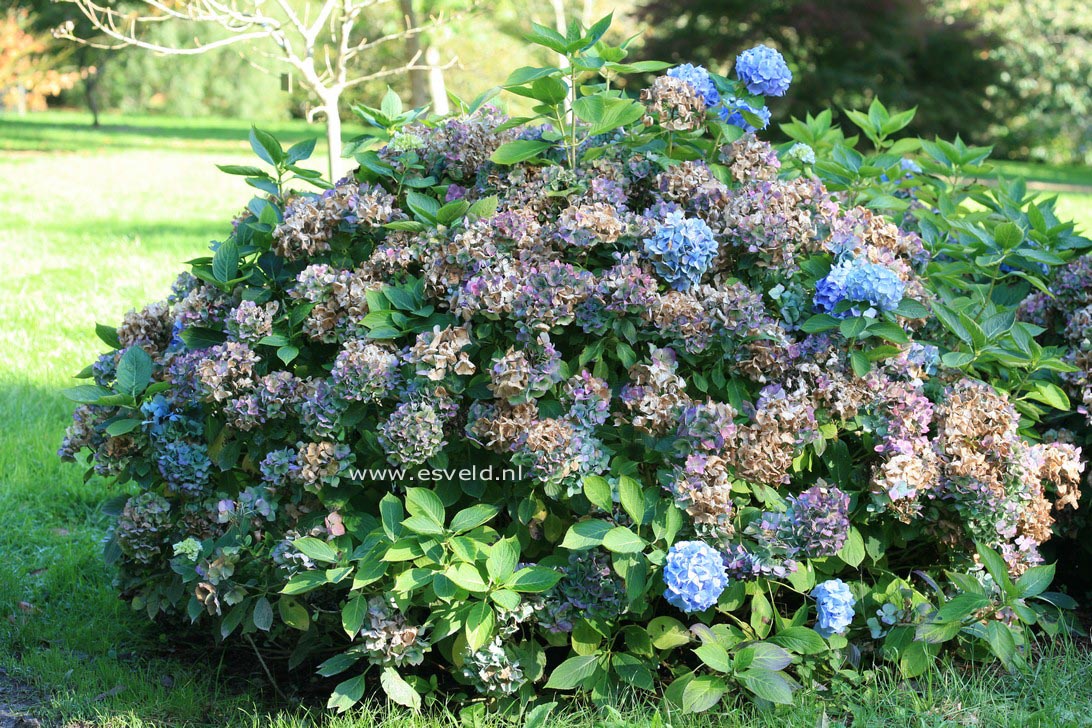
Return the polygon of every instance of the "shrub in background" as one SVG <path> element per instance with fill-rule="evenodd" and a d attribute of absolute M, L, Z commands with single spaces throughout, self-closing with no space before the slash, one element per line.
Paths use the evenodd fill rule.
<path fill-rule="evenodd" d="M 610 19 L 563 34 L 537 26 L 530 39 L 568 58 L 568 67 L 518 68 L 505 89 L 534 101 L 534 117 L 508 119 L 481 97 L 447 120 L 404 109 L 394 94 L 362 114 L 371 131 L 351 146 L 361 168 L 331 186 L 300 166 L 313 145 L 284 148 L 256 129 L 252 146 L 270 168 L 224 167 L 261 191 L 235 221 L 230 235 L 180 277 L 170 297 L 98 330 L 112 349 L 82 374 L 93 382 L 68 391 L 79 405 L 61 455 L 90 450 L 92 471 L 126 483 L 107 548 L 123 596 L 152 616 L 208 624 L 223 640 L 248 634 L 339 680 L 329 706 L 346 710 L 377 684 L 395 702 L 417 707 L 428 696 L 464 693 L 509 705 L 527 704 L 547 689 L 584 690 L 605 699 L 620 689 L 660 690 L 687 711 L 709 710 L 731 689 L 782 704 L 802 682 L 820 681 L 861 660 L 891 660 L 910 676 L 922 673 L 945 645 L 975 659 L 991 651 L 1012 669 L 1024 663 L 1027 624 L 1058 632 L 1069 597 L 1046 591 L 1054 573 L 1038 554 L 1058 510 L 1078 497 L 1079 451 L 1067 443 L 1034 442 L 1036 421 L 1070 406 L 1056 379 L 1066 353 L 1035 342 L 1042 328 L 1015 319 L 1016 307 L 1047 272 L 1090 244 L 1011 184 L 989 192 L 965 181 L 981 171 L 987 151 L 945 142 L 890 141 L 912 117 L 881 106 L 854 117 L 876 148 L 865 155 L 823 116 L 795 123 L 797 143 L 780 154 L 753 134 L 770 118 L 760 94 L 783 94 L 792 76 L 777 52 L 759 48 L 741 54 L 734 80 L 695 67 L 625 62 L 626 50 L 600 41 Z M 618 75 L 665 71 L 635 100 L 614 89 Z M 292 182 L 313 183 L 321 192 L 289 191 Z"/>

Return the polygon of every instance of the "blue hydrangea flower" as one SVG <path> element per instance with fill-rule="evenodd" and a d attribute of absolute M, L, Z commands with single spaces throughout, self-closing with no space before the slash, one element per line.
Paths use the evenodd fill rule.
<path fill-rule="evenodd" d="M 759 45 L 740 54 L 736 59 L 735 71 L 738 77 L 745 85 L 751 94 L 767 96 L 783 96 L 791 84 L 792 74 L 781 54 L 777 50 L 765 45 Z"/>
<path fill-rule="evenodd" d="M 666 586 L 664 596 L 669 603 L 687 613 L 702 611 L 713 606 L 727 586 L 728 581 L 724 562 L 719 552 L 703 542 L 697 541 L 687 541 L 674 544 L 668 553 L 664 564 L 663 577 Z"/>
<path fill-rule="evenodd" d="M 825 637 L 844 633 L 853 620 L 855 600 L 848 587 L 841 579 L 833 579 L 818 584 L 810 594 L 817 601 L 818 615 L 815 630 Z"/>
<path fill-rule="evenodd" d="M 810 165 L 816 163 L 816 157 L 814 149 L 808 144 L 797 142 L 790 147 L 787 153 L 787 157 L 798 161 L 803 164 Z"/>
<path fill-rule="evenodd" d="M 863 259 L 855 259 L 835 265 L 826 277 L 817 282 L 813 302 L 817 311 L 830 314 L 838 318 L 844 318 L 850 315 L 874 318 L 881 312 L 891 311 L 898 307 L 905 293 L 905 283 L 890 269 L 882 265 L 870 263 Z M 836 307 L 842 300 L 856 304 L 844 312 L 835 312 Z"/>
<path fill-rule="evenodd" d="M 733 97 L 729 97 L 725 101 L 719 112 L 725 123 L 741 128 L 747 132 L 753 132 L 759 129 L 764 129 L 768 126 L 771 116 L 770 112 L 765 106 L 756 107 L 740 99 Z M 743 115 L 744 110 L 760 117 L 763 126 L 755 128 Z"/>
<path fill-rule="evenodd" d="M 209 481 L 212 465 L 207 446 L 202 444 L 183 441 L 174 441 L 166 444 L 157 458 L 160 471 L 166 481 L 176 490 L 189 494 L 198 494 L 204 491 Z"/>
<path fill-rule="evenodd" d="M 905 292 L 905 283 L 891 270 L 883 265 L 873 264 L 862 264 L 852 268 L 846 278 L 845 283 L 846 298 L 854 302 L 868 304 L 868 309 L 856 314 L 874 317 L 877 311 L 891 311 L 898 307 Z"/>
<path fill-rule="evenodd" d="M 686 218 L 682 210 L 674 210 L 666 215 L 652 236 L 644 241 L 644 252 L 653 258 L 653 268 L 674 290 L 685 291 L 698 284 L 702 276 L 711 265 L 717 253 L 717 242 L 713 232 L 705 222 L 697 218 Z"/>
<path fill-rule="evenodd" d="M 923 171 L 919 164 L 914 160 L 910 158 L 904 158 L 900 160 L 900 167 L 908 176 L 911 174 L 919 174 Z"/>
<path fill-rule="evenodd" d="M 707 108 L 713 107 L 720 102 L 720 95 L 713 82 L 707 70 L 703 67 L 690 64 L 684 64 L 668 70 L 666 75 L 685 81 L 694 87 L 702 98 Z"/>

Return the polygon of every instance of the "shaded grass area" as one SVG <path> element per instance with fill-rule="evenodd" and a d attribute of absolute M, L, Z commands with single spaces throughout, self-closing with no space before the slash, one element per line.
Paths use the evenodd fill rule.
<path fill-rule="evenodd" d="M 1092 194 L 1092 167 L 1080 165 L 1047 165 L 1025 162 L 999 160 L 993 162 L 1002 174 L 1011 177 L 1023 177 L 1032 182 L 1039 182 L 1062 185 L 1090 187 L 1088 191 Z"/>
<path fill-rule="evenodd" d="M 0 251 L 6 264 L 0 285 L 0 665 L 13 677 L 33 684 L 43 696 L 42 714 L 68 726 L 140 726 L 223 725 L 296 727 L 318 724 L 324 713 L 270 704 L 270 692 L 250 654 L 177 643 L 117 599 L 99 552 L 107 521 L 99 505 L 118 491 L 96 477 L 84 484 L 80 467 L 61 463 L 54 457 L 72 407 L 58 392 L 103 349 L 93 332 L 95 322 L 116 323 L 126 310 L 164 297 L 182 262 L 204 252 L 209 241 L 222 237 L 251 192 L 240 180 L 217 172 L 214 163 L 249 163 L 245 123 L 171 120 L 158 117 L 118 120 L 105 130 L 76 129 L 77 115 L 48 114 L 23 124 L 0 118 L 0 148 L 55 151 L 0 156 Z M 817 726 L 827 717 L 832 725 L 1077 725 L 1092 719 L 1092 658 L 1085 652 L 1067 646 L 1047 652 L 1031 675 L 1009 676 L 990 669 L 971 672 L 947 665 L 908 685 L 886 671 L 835 682 L 827 691 L 802 696 L 798 706 L 767 713 L 743 703 L 702 719 L 663 715 L 658 701 L 616 709 L 570 709 L 550 718 L 550 726 Z M 403 726 L 425 728 L 459 725 L 458 705 L 421 718 L 377 707 L 325 722 L 332 728 Z M 304 136 L 306 125 L 287 125 L 283 130 Z M 1066 203 L 1088 208 L 1092 195 Z M 479 723 L 469 719 L 465 725 L 499 725 L 493 718 Z"/>
<path fill-rule="evenodd" d="M 249 123 L 239 120 L 215 118 L 181 118 L 156 115 L 101 115 L 101 127 L 91 126 L 91 115 L 87 112 L 58 110 L 21 116 L 10 113 L 0 113 L 0 150 L 60 153 L 81 153 L 121 149 L 173 150 L 194 153 L 229 152 L 245 152 L 248 148 Z M 316 150 L 316 159 L 325 154 L 323 125 L 294 120 L 275 122 L 261 122 L 259 126 L 275 135 L 287 146 L 303 138 L 318 137 L 323 148 Z M 346 139 L 360 132 L 350 123 L 345 128 Z"/>

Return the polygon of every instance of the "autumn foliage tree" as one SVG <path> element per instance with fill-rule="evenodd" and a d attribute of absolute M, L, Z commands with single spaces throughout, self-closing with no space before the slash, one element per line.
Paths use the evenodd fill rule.
<path fill-rule="evenodd" d="M 23 113 L 29 110 L 41 110 L 45 108 L 47 98 L 73 86 L 80 78 L 81 70 L 65 69 L 62 65 L 64 58 L 50 53 L 52 40 L 48 35 L 37 34 L 32 31 L 30 14 L 24 10 L 9 9 L 0 19 L 0 106 Z"/>

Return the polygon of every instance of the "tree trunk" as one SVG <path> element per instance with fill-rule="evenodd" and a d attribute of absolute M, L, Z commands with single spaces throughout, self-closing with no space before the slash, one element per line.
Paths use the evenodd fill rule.
<path fill-rule="evenodd" d="M 17 83 L 14 88 L 14 96 L 15 108 L 17 115 L 22 116 L 26 115 L 28 110 L 27 96 L 27 92 L 24 86 Z"/>
<path fill-rule="evenodd" d="M 409 73 L 411 84 L 411 105 L 415 108 L 425 105 L 428 101 L 430 81 L 430 74 L 428 70 L 422 69 L 411 69 Z M 415 65 L 420 65 L 422 54 L 421 35 L 414 32 L 406 38 L 406 54 L 407 62 L 411 62 Z M 413 0 L 399 0 L 401 10 L 407 29 L 417 28 L 417 20 Z"/>
<path fill-rule="evenodd" d="M 100 114 L 97 91 L 100 71 L 96 69 L 96 71 L 88 73 L 84 80 L 84 87 L 87 106 L 93 117 L 93 127 L 98 128 L 100 125 Z"/>
<path fill-rule="evenodd" d="M 340 93 L 335 96 L 323 98 L 324 109 L 326 118 L 326 133 L 328 145 L 328 170 L 331 183 L 335 182 L 341 177 L 344 166 L 342 158 L 341 121 L 340 112 L 338 104 Z"/>
<path fill-rule="evenodd" d="M 446 115 L 451 111 L 447 95 L 447 90 L 442 68 L 440 64 L 440 55 L 438 50 L 430 44 L 425 52 L 425 60 L 429 67 L 428 71 L 429 89 L 432 102 L 432 112 L 441 115 Z"/>

